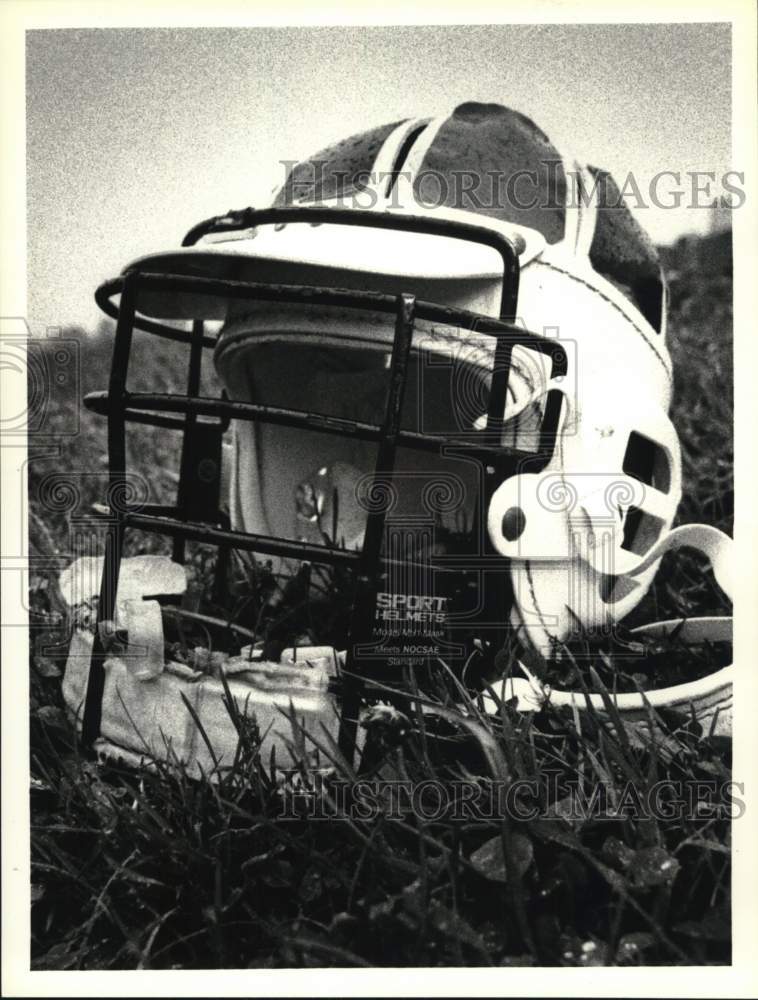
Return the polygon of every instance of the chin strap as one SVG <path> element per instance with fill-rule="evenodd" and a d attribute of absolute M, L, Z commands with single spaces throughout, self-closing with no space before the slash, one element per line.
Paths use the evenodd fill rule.
<path fill-rule="evenodd" d="M 132 598 L 120 601 L 116 606 L 116 621 L 104 621 L 100 623 L 100 634 L 105 650 L 112 650 L 121 636 L 127 640 L 119 646 L 118 657 L 123 660 L 134 677 L 142 681 L 150 680 L 160 675 L 164 669 L 165 655 L 161 605 L 157 600 L 148 600 L 141 598 Z"/>
<path fill-rule="evenodd" d="M 668 551 L 673 551 L 685 547 L 692 548 L 699 551 L 709 559 L 716 581 L 726 596 L 732 599 L 732 557 L 733 541 L 728 535 L 716 528 L 702 524 L 683 525 L 673 530 L 647 554 L 642 562 L 632 570 L 630 575 L 639 575 Z"/>
<path fill-rule="evenodd" d="M 704 677 L 687 683 L 645 692 L 644 696 L 638 692 L 609 695 L 618 710 L 630 722 L 648 720 L 650 709 L 694 706 L 696 715 L 705 729 L 712 726 L 714 733 L 731 733 L 732 682 L 734 669 L 732 664 Z M 710 560 L 716 581 L 727 597 L 732 598 L 732 539 L 718 529 L 703 524 L 693 524 L 673 529 L 629 575 L 639 575 L 667 552 L 686 547 L 698 550 Z M 537 711 L 548 702 L 582 711 L 590 707 L 600 712 L 606 711 L 603 697 L 597 693 L 586 695 L 581 691 L 558 691 L 543 683 L 519 661 L 524 677 L 511 677 L 504 681 L 501 696 L 505 699 L 516 698 L 518 711 Z M 701 617 L 656 622 L 633 629 L 631 635 L 639 637 L 665 637 L 677 629 L 677 639 L 695 646 L 707 642 L 732 642 L 732 617 L 719 617 Z M 485 695 L 485 706 L 490 713 L 499 711 L 495 699 Z"/>

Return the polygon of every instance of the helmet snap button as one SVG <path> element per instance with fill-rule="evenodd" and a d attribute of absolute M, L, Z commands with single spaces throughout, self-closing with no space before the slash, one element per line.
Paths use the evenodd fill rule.
<path fill-rule="evenodd" d="M 523 510 L 519 507 L 512 507 L 507 510 L 503 516 L 501 524 L 502 534 L 507 541 L 514 541 L 520 537 L 524 530 L 526 522 L 526 518 Z"/>
<path fill-rule="evenodd" d="M 212 459 L 208 458 L 204 458 L 199 463 L 197 469 L 197 476 L 200 481 L 204 483 L 211 483 L 216 479 L 218 472 L 218 467 L 216 462 Z"/>

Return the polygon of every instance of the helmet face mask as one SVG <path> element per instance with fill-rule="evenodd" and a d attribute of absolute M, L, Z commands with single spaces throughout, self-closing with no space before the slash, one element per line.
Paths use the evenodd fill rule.
<path fill-rule="evenodd" d="M 177 511 L 126 512 L 125 522 L 204 541 L 231 542 L 274 558 L 276 571 L 296 557 L 353 566 L 371 582 L 352 618 L 350 643 L 377 646 L 365 659 L 386 659 L 386 644 L 393 636 L 412 639 L 416 651 L 426 642 L 430 655 L 444 655 L 460 668 L 477 638 L 498 649 L 487 633 L 501 635 L 509 617 L 502 561 L 495 555 L 486 532 L 486 509 L 491 492 L 517 468 L 543 469 L 553 452 L 561 409 L 559 393 L 547 389 L 551 379 L 565 374 L 565 353 L 558 343 L 534 336 L 507 321 L 372 288 L 359 292 L 247 283 L 188 274 L 166 276 L 151 259 L 149 270 L 134 269 L 105 292 L 122 292 L 117 339 L 128 338 L 132 325 L 190 342 L 190 358 L 198 356 L 201 344 L 213 348 L 215 367 L 225 387 L 225 400 L 126 395 L 126 418 L 158 412 L 189 413 L 195 420 L 185 429 Z M 198 435 L 209 449 L 225 425 L 200 423 L 211 416 L 232 420 L 228 529 L 221 528 L 224 510 L 198 511 L 196 483 L 212 463 L 195 442 Z M 154 326 L 173 313 L 186 320 L 190 305 L 181 301 L 180 288 L 216 322 L 224 307 L 211 299 L 233 290 L 220 331 L 214 338 L 197 319 L 190 330 Z M 501 250 L 510 282 L 518 283 L 518 261 L 510 243 L 495 231 L 454 223 L 449 230 L 487 239 Z M 137 291 L 133 322 L 122 311 L 128 283 L 146 288 L 146 306 Z M 274 211 L 274 218 L 314 219 L 314 209 Z M 427 230 L 428 220 L 399 219 L 392 224 Z M 496 420 L 487 413 L 494 392 L 502 398 Z M 179 526 L 177 514 L 189 504 L 196 516 Z M 89 405 L 105 411 L 112 402 L 100 394 Z M 358 635 L 357 621 L 371 621 L 370 631 Z M 218 498 L 219 491 L 206 482 L 203 493 Z M 189 372 L 188 384 L 198 383 L 198 372 Z M 256 218 L 248 212 L 244 226 Z"/>
<path fill-rule="evenodd" d="M 300 578 L 303 561 L 310 564 L 304 595 L 316 608 L 340 589 L 348 607 L 333 635 L 318 635 L 319 642 L 347 647 L 342 712 L 356 718 L 355 675 L 391 684 L 422 664 L 442 658 L 460 677 L 475 650 L 492 678 L 497 653 L 513 634 L 530 654 L 548 656 L 577 631 L 612 630 L 642 599 L 669 544 L 681 490 L 679 443 L 670 419 L 671 364 L 665 343 L 664 289 L 655 253 L 630 216 L 590 202 L 571 211 L 566 197 L 567 161 L 550 175 L 564 195 L 563 207 L 502 213 L 451 203 L 430 207 L 421 196 L 420 173 L 424 164 L 444 178 L 479 143 L 484 161 L 504 155 L 498 128 L 544 154 L 543 136 L 522 115 L 506 122 L 496 106 L 465 105 L 442 123 L 403 123 L 353 141 L 351 157 L 365 157 L 373 177 L 389 162 L 391 184 L 329 186 L 337 152 L 324 151 L 320 185 L 298 164 L 270 210 L 233 212 L 193 228 L 180 250 L 140 259 L 97 292 L 98 303 L 118 322 L 109 392 L 90 396 L 88 406 L 108 416 L 111 485 L 124 482 L 126 428 L 132 420 L 180 431 L 184 440 L 176 503 L 112 511 L 99 612 L 100 621 L 114 620 L 121 545 L 130 527 L 173 536 L 175 561 L 182 562 L 187 539 L 219 546 L 222 576 L 232 549 L 271 561 L 271 572 Z M 188 344 L 187 394 L 130 394 L 126 382 L 132 332 L 140 329 Z M 104 651 L 96 632 L 82 725 L 89 739 L 99 733 Z M 200 368 L 211 360 L 225 392 L 214 400 L 199 395 Z M 399 208 L 392 200 L 401 168 L 411 168 L 413 203 Z M 343 203 L 349 190 L 382 196 L 370 210 Z M 579 189 L 585 191 L 602 173 L 576 167 Z"/>

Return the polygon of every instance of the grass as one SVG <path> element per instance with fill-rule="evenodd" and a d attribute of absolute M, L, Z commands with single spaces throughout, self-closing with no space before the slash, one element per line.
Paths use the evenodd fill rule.
<path fill-rule="evenodd" d="M 285 788 L 268 761 L 260 760 L 255 726 L 242 727 L 240 751 L 233 767 L 213 780 L 191 781 L 180 767 L 160 764 L 137 771 L 98 764 L 80 751 L 62 708 L 59 680 L 66 653 L 54 574 L 41 572 L 32 578 L 31 748 L 33 969 L 355 966 L 718 964 L 730 961 L 730 822 L 726 811 L 702 790 L 729 779 L 730 742 L 705 732 L 687 716 L 665 717 L 666 740 L 644 741 L 615 720 L 609 725 L 587 712 L 578 728 L 572 714 L 552 709 L 522 716 L 506 703 L 484 720 L 470 701 L 465 715 L 449 701 L 449 681 L 427 692 L 439 709 L 433 725 L 406 700 L 376 713 L 368 728 L 376 754 L 363 786 L 329 746 L 330 769 L 318 783 L 305 771 Z M 676 366 L 675 422 L 683 444 L 685 495 L 679 518 L 731 528 L 731 280 L 725 268 L 702 272 L 703 244 L 689 242 L 667 252 L 672 288 L 671 346 Z M 104 423 L 83 410 L 80 435 L 64 440 L 62 455 L 30 463 L 31 554 L 65 563 L 77 517 L 105 491 Z M 637 620 L 724 611 L 723 599 L 696 556 L 681 552 L 667 558 Z M 370 778 L 415 783 L 432 779 L 451 794 L 462 786 L 476 790 L 478 810 L 423 818 L 418 809 L 373 810 Z M 102 387 L 109 362 L 110 334 L 104 326 L 95 336 L 69 330 L 81 343 L 82 384 L 64 387 L 49 404 L 49 427 L 63 425 L 81 393 Z M 178 455 L 168 436 L 145 433 L 131 448 L 132 467 L 150 483 L 153 499 L 172 495 Z M 137 387 L 175 388 L 176 346 L 144 337 L 137 341 Z M 506 789 L 523 791 L 522 805 L 537 806 L 533 817 L 490 818 L 489 804 Z M 209 553 L 197 547 L 191 550 L 192 585 L 199 603 L 208 601 Z M 635 796 L 644 803 L 661 781 L 669 781 L 670 817 L 641 814 Z M 570 812 L 569 803 L 601 794 L 604 818 Z M 55 492 L 54 475 L 63 469 L 86 470 L 66 496 Z M 270 607 L 271 582 L 262 577 L 249 615 Z M 159 536 L 136 536 L 130 551 L 168 551 Z M 601 692 L 612 678 L 598 659 L 598 672 L 578 674 Z M 663 651 L 656 666 L 683 673 L 693 666 Z M 359 808 L 351 820 L 329 817 L 337 802 Z M 703 671 L 717 666 L 719 651 L 701 665 Z"/>

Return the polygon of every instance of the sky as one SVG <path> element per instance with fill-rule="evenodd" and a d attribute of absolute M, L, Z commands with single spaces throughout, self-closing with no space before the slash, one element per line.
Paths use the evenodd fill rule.
<path fill-rule="evenodd" d="M 731 167 L 730 26 L 721 24 L 597 25 L 499 25 L 485 26 L 34 30 L 26 34 L 28 313 L 33 332 L 74 323 L 92 329 L 100 317 L 92 298 L 95 287 L 138 255 L 177 246 L 185 232 L 198 220 L 246 205 L 264 206 L 285 177 L 281 161 L 303 158 L 338 139 L 396 119 L 447 114 L 458 104 L 470 100 L 507 104 L 533 118 L 557 147 L 623 178 L 632 171 L 643 193 L 660 170 L 680 171 L 683 189 L 689 190 L 688 171 L 714 171 L 719 179 Z M 686 206 L 676 209 L 642 208 L 636 214 L 657 242 L 665 243 L 708 226 L 708 211 Z"/>

